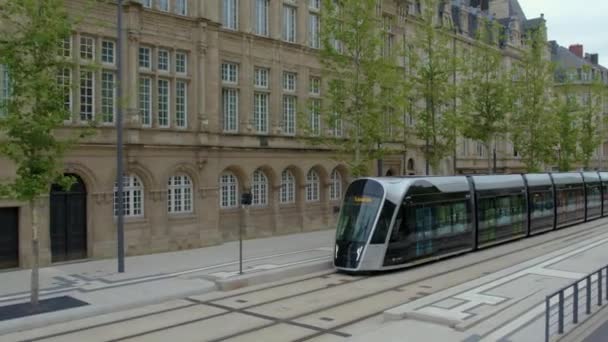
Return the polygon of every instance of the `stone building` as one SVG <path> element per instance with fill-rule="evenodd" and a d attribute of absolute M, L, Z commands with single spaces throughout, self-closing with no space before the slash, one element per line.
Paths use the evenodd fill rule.
<path fill-rule="evenodd" d="M 342 194 L 350 178 L 346 164 L 335 160 L 332 151 L 309 145 L 297 130 L 296 115 L 301 105 L 310 99 L 323 98 L 323 75 L 318 56 L 319 0 L 125 0 L 123 65 L 125 160 L 125 241 L 128 255 L 194 248 L 235 239 L 241 226 L 249 238 L 328 228 L 334 225 Z M 65 122 L 65 131 L 84 125 L 91 119 L 99 121 L 96 134 L 79 144 L 65 159 L 65 173 L 75 176 L 78 181 L 69 192 L 54 186 L 40 202 L 41 264 L 84 258 L 104 258 L 116 255 L 116 238 L 114 216 L 116 133 L 114 126 L 116 111 L 116 4 L 103 2 L 90 8 L 85 0 L 66 0 L 69 12 L 80 15 L 86 8 L 87 14 L 63 45 L 62 56 L 75 62 L 77 66 L 60 74 L 60 81 L 73 86 L 65 101 L 73 116 Z M 447 15 L 458 25 L 458 41 L 469 42 L 478 15 L 495 14 L 511 32 L 504 48 L 506 60 L 516 57 L 527 21 L 516 0 L 489 1 L 454 1 L 446 6 Z M 28 267 L 31 263 L 30 210 L 26 204 L 10 200 L 0 200 L 0 267 Z M 485 153 L 464 140 L 458 152 L 455 171 L 452 160 L 447 160 L 438 173 L 469 173 L 485 169 Z M 378 3 L 381 14 L 396 17 L 395 35 L 414 23 L 420 10 L 419 1 L 386 0 Z M 383 174 L 420 174 L 425 167 L 421 148 L 415 144 L 405 155 L 390 156 L 384 161 Z M 519 164 L 507 142 L 497 146 L 501 171 L 516 169 Z M 253 205 L 249 213 L 239 207 L 239 197 L 244 190 L 253 192 Z M 15 167 L 0 158 L 0 179 L 13 176 Z M 2 71 L 3 90 L 8 88 Z"/>

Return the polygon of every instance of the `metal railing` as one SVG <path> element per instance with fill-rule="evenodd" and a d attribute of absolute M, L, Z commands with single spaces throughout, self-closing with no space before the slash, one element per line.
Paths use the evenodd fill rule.
<path fill-rule="evenodd" d="M 571 329 L 577 324 L 588 316 L 598 307 L 608 303 L 608 266 L 605 266 L 581 279 L 547 296 L 545 303 L 545 342 L 550 341 L 553 336 L 558 336 Z"/>

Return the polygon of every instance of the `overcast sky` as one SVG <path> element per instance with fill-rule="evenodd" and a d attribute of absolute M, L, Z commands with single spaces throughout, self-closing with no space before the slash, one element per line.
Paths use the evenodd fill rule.
<path fill-rule="evenodd" d="M 576 1 L 556 0 L 518 0 L 523 9 L 528 19 L 538 17 L 543 12 L 547 21 L 549 40 L 555 40 L 561 45 L 567 48 L 572 44 L 578 43 L 583 44 L 585 53 L 599 53 L 600 63 L 604 66 L 608 67 L 608 37 L 606 34 L 608 30 L 608 0 L 580 0 Z"/>

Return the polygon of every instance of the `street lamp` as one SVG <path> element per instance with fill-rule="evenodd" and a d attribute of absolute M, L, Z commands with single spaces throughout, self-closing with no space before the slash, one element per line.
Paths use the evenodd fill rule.
<path fill-rule="evenodd" d="M 116 120 L 117 142 L 117 177 L 117 217 L 117 248 L 118 272 L 122 274 L 125 270 L 124 259 L 124 209 L 123 205 L 124 201 L 123 167 L 123 125 L 122 102 L 122 50 L 123 52 L 122 18 L 123 0 L 118 0 L 117 13 L 117 111 Z"/>

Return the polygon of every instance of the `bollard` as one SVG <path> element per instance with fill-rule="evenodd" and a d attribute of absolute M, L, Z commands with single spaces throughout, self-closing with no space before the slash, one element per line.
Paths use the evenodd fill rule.
<path fill-rule="evenodd" d="M 563 334 L 564 322 L 564 293 L 562 289 L 559 293 L 558 314 L 558 332 L 559 334 Z"/>
<path fill-rule="evenodd" d="M 573 301 L 574 299 L 573 314 L 573 323 L 576 324 L 578 323 L 578 298 L 579 294 L 578 285 L 578 280 L 574 285 L 574 291 L 573 296 L 574 294 Z"/>
<path fill-rule="evenodd" d="M 586 279 L 586 293 L 587 297 L 586 306 L 586 312 L 588 316 L 591 312 L 591 277 L 589 274 Z"/>

